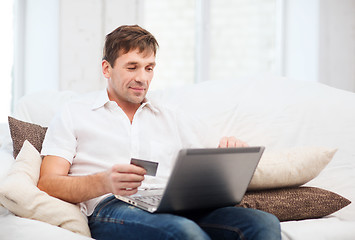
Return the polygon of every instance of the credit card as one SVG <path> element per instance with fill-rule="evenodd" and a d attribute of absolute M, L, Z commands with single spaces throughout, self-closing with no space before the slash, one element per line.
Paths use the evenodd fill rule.
<path fill-rule="evenodd" d="M 133 158 L 131 160 L 131 164 L 142 167 L 143 168 L 147 171 L 146 175 L 155 176 L 156 176 L 157 168 L 158 168 L 158 164 L 159 163 L 155 162 L 144 160 Z"/>

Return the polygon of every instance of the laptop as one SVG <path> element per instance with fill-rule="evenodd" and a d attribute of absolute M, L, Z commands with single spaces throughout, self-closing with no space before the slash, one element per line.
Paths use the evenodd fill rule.
<path fill-rule="evenodd" d="M 116 195 L 117 198 L 127 203 L 152 213 L 175 212 L 212 208 L 216 208 L 235 205 L 241 201 L 251 180 L 260 159 L 264 151 L 264 147 L 246 147 L 244 148 L 215 148 L 193 149 L 183 149 L 179 151 L 173 170 L 164 189 L 159 189 L 139 190 L 136 194 L 129 196 L 120 196 Z"/>

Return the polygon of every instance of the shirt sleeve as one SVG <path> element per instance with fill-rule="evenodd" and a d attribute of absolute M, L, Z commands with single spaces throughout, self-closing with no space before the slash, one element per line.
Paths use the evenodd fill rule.
<path fill-rule="evenodd" d="M 68 103 L 62 109 L 53 119 L 48 128 L 43 144 L 41 152 L 41 156 L 51 155 L 58 156 L 68 160 L 71 165 L 75 156 L 77 144 L 72 118 L 72 117 Z"/>

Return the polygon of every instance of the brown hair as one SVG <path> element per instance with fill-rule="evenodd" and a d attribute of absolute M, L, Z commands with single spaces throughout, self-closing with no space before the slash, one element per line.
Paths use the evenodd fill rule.
<path fill-rule="evenodd" d="M 156 40 L 152 34 L 146 30 L 137 25 L 124 25 L 117 28 L 110 33 L 106 35 L 106 39 L 103 51 L 103 59 L 108 61 L 113 68 L 115 61 L 121 54 L 125 54 L 132 50 L 138 49 L 140 53 L 144 52 L 147 54 L 154 53 L 156 56 L 156 51 L 159 46 Z"/>

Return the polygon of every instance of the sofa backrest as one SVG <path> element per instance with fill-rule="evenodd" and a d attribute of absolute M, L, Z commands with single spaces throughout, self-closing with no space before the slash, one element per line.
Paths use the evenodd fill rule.
<path fill-rule="evenodd" d="M 242 79 L 230 81 L 211 81 L 182 88 L 169 90 L 152 94 L 153 99 L 172 106 L 189 114 L 193 114 L 210 125 L 211 142 L 215 142 L 220 136 L 233 135 L 247 142 L 251 145 L 264 145 L 270 150 L 298 146 L 318 146 L 339 148 L 337 155 L 341 155 L 344 151 L 355 155 L 355 93 L 337 89 L 316 82 L 296 81 L 284 78 L 262 78 L 258 79 Z"/>
<path fill-rule="evenodd" d="M 210 140 L 210 146 L 214 146 L 221 136 L 233 135 L 247 142 L 251 145 L 262 145 L 270 149 L 307 145 L 339 148 L 339 152 L 345 151 L 355 155 L 354 145 L 355 141 L 355 93 L 348 92 L 323 85 L 315 82 L 295 81 L 283 78 L 261 78 L 259 79 L 241 79 L 226 81 L 210 81 L 183 87 L 151 92 L 147 95 L 152 101 L 163 103 L 198 118 L 209 126 Z M 78 94 L 68 91 L 62 92 L 48 92 L 24 97 L 16 107 L 15 116 L 19 119 L 47 126 L 54 115 L 60 108 L 64 102 L 73 98 Z"/>
<path fill-rule="evenodd" d="M 50 122 L 56 113 L 66 101 L 68 101 L 76 97 L 78 93 L 71 91 L 47 91 L 45 92 L 40 92 L 24 96 L 20 99 L 15 107 L 14 112 L 14 116 L 18 119 L 29 122 L 38 124 L 42 126 L 48 126 Z"/>

